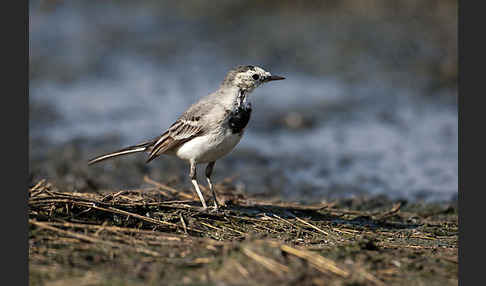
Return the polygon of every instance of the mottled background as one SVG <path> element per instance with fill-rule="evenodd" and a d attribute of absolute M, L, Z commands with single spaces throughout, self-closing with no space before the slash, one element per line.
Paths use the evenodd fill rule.
<path fill-rule="evenodd" d="M 439 0 L 357 1 L 29 1 L 30 17 L 29 156 L 32 182 L 46 177 L 66 187 L 80 192 L 143 186 L 144 175 L 174 186 L 190 189 L 187 164 L 175 158 L 163 157 L 145 166 L 143 154 L 112 160 L 88 168 L 86 161 L 91 157 L 157 136 L 169 126 L 193 101 L 215 90 L 229 69 L 238 64 L 257 64 L 288 79 L 263 86 L 252 94 L 254 111 L 245 136 L 233 153 L 217 162 L 214 175 L 216 182 L 231 176 L 237 176 L 233 183 L 239 190 L 254 194 L 279 196 L 287 200 L 311 201 L 358 195 L 387 195 L 392 198 L 433 201 L 456 200 L 458 191 L 457 42 L 457 1 Z"/>

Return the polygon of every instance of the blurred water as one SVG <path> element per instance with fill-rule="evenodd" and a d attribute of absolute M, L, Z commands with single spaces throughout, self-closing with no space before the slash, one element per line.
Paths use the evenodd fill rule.
<path fill-rule="evenodd" d="M 390 72 L 379 64 L 370 54 L 351 66 L 369 71 L 367 77 L 360 80 L 349 81 L 349 70 L 333 73 L 318 73 L 280 63 L 273 65 L 273 60 L 261 64 L 275 74 L 285 75 L 286 80 L 268 84 L 256 90 L 252 96 L 254 111 L 245 136 L 233 154 L 224 159 L 231 168 L 231 173 L 219 175 L 228 176 L 235 172 L 244 175 L 243 181 L 248 189 L 256 190 L 263 185 L 279 188 L 286 197 L 294 199 L 342 196 L 358 193 L 383 194 L 410 199 L 447 200 L 456 195 L 458 190 L 458 131 L 455 89 L 447 87 L 430 89 L 430 81 L 425 77 L 406 70 Z M 30 122 L 30 138 L 47 138 L 51 144 L 61 144 L 78 137 L 97 138 L 111 134 L 121 136 L 123 145 L 133 144 L 159 135 L 195 100 L 217 89 L 227 70 L 236 64 L 260 64 L 259 57 L 251 54 L 237 56 L 218 43 L 204 40 L 203 28 L 191 22 L 181 20 L 176 13 L 165 12 L 161 19 L 148 8 L 121 7 L 104 4 L 93 7 L 76 3 L 45 11 L 35 2 L 31 7 L 30 55 L 31 59 L 30 105 L 42 104 L 52 107 L 59 120 L 45 123 Z M 265 159 L 263 163 L 257 160 L 240 160 L 246 152 Z M 330 51 L 337 47 L 328 46 L 319 52 Z M 172 38 L 180 32 L 185 37 Z M 130 34 L 137 40 L 131 43 Z M 331 67 L 339 64 L 328 62 Z M 187 47 L 197 43 L 195 48 Z"/>

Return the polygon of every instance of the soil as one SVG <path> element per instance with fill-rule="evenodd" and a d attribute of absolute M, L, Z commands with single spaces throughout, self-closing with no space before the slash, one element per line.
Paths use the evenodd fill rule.
<path fill-rule="evenodd" d="M 29 265 L 30 285 L 189 285 L 440 285 L 458 285 L 458 212 L 456 203 L 411 203 L 389 200 L 385 197 L 357 197 L 313 204 L 292 203 L 243 193 L 235 188 L 232 177 L 215 184 L 221 206 L 220 210 L 203 210 L 197 198 L 190 189 L 177 189 L 145 176 L 144 182 L 148 187 L 119 190 L 106 190 L 95 192 L 72 192 L 43 179 L 29 189 Z M 206 198 L 212 197 L 207 189 L 203 187 Z"/>

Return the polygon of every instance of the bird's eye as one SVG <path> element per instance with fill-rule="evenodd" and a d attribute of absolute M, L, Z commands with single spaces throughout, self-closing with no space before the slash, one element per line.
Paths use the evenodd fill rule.
<path fill-rule="evenodd" d="M 258 74 L 255 74 L 251 77 L 255 80 L 258 80 L 259 79 L 259 75 Z"/>

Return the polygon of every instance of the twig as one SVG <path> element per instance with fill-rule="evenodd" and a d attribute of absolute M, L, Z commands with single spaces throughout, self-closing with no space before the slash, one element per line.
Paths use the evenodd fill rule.
<path fill-rule="evenodd" d="M 320 255 L 316 253 L 309 251 L 305 250 L 301 250 L 291 247 L 287 245 L 280 245 L 280 249 L 285 252 L 292 254 L 307 261 L 311 263 L 315 268 L 324 273 L 330 272 L 345 278 L 349 276 L 349 272 L 345 270 L 338 267 L 335 262 Z"/>
<path fill-rule="evenodd" d="M 288 224 L 292 226 L 298 230 L 299 231 L 303 231 L 314 234 L 312 232 L 302 228 L 294 224 L 287 220 L 286 220 L 275 214 L 273 214 L 271 215 L 277 218 L 277 219 L 287 223 Z"/>
<path fill-rule="evenodd" d="M 75 238 L 89 242 L 107 245 L 111 247 L 124 248 L 131 248 L 126 245 L 121 244 L 95 238 L 86 235 L 80 234 L 73 232 L 60 229 L 49 225 L 45 223 L 36 221 L 30 218 L 28 222 L 38 227 L 46 229 L 62 234 Z M 144 248 L 138 247 L 134 247 L 133 249 L 140 252 L 154 256 L 159 256 L 159 253 Z"/>
<path fill-rule="evenodd" d="M 270 258 L 259 255 L 251 250 L 247 247 L 243 247 L 242 249 L 243 253 L 257 262 L 272 272 L 280 276 L 284 274 L 285 271 L 285 273 L 289 272 L 289 268 L 286 266 Z"/>
<path fill-rule="evenodd" d="M 402 203 L 401 202 L 397 202 L 389 211 L 379 214 L 381 213 L 376 213 L 372 215 L 375 216 L 375 219 L 383 219 L 385 218 L 393 215 L 399 211 L 401 207 Z"/>
<path fill-rule="evenodd" d="M 179 213 L 179 215 L 184 231 L 185 234 L 187 234 L 187 229 L 186 224 L 182 215 L 182 213 Z"/>
<path fill-rule="evenodd" d="M 211 225 L 211 224 L 204 222 L 200 222 L 201 224 L 211 228 L 219 231 L 223 231 L 223 230 L 217 227 Z"/>
<path fill-rule="evenodd" d="M 30 191 L 31 192 L 36 190 L 42 185 L 46 182 L 46 179 L 41 179 L 34 187 L 30 188 L 29 192 Z"/>
<path fill-rule="evenodd" d="M 193 236 L 189 238 L 182 235 L 170 233 L 171 234 L 156 231 L 139 229 L 135 228 L 129 228 L 114 226 L 106 226 L 89 224 L 85 224 L 65 222 L 43 222 L 44 224 L 54 226 L 58 226 L 74 228 L 87 229 L 94 229 L 98 230 L 102 228 L 104 230 L 114 232 L 123 232 L 143 234 L 155 236 L 158 239 L 162 239 L 174 241 L 182 241 L 187 239 L 194 240 L 199 240 L 204 241 L 211 244 L 221 245 L 223 243 L 212 240 L 208 240 L 207 238 L 197 237 L 193 237 Z"/>
<path fill-rule="evenodd" d="M 102 231 L 106 228 L 104 227 L 109 223 L 107 222 L 109 221 L 105 220 L 100 227 L 101 228 L 98 228 L 94 234 L 94 236 L 98 236 L 101 231 Z"/>
<path fill-rule="evenodd" d="M 334 227 L 329 228 L 333 231 L 335 231 L 341 233 L 353 235 L 357 232 L 360 232 L 355 230 L 349 229 L 340 228 Z"/>
<path fill-rule="evenodd" d="M 46 180 L 44 179 L 42 179 L 33 187 L 29 190 L 29 197 L 34 197 L 42 193 L 45 189 L 45 184 Z"/>
<path fill-rule="evenodd" d="M 129 216 L 131 216 L 135 218 L 155 224 L 162 225 L 167 225 L 178 228 L 178 225 L 173 223 L 162 221 L 147 217 L 134 213 L 117 209 L 112 207 L 104 208 L 105 207 L 100 207 L 90 204 L 83 203 L 77 202 L 72 202 L 79 205 L 80 205 L 107 212 L 119 214 Z M 187 229 L 198 232 L 202 232 L 202 231 L 192 228 L 187 227 Z"/>
<path fill-rule="evenodd" d="M 237 260 L 233 259 L 232 258 L 232 263 L 233 263 L 240 274 L 245 278 L 249 278 L 249 274 L 248 270 L 241 265 Z"/>
<path fill-rule="evenodd" d="M 329 234 L 316 226 L 306 221 L 299 218 L 300 217 L 295 216 L 295 219 L 304 224 L 311 227 L 312 228 L 326 235 L 330 235 Z"/>
<path fill-rule="evenodd" d="M 273 217 L 278 218 L 276 219 L 284 222 L 292 226 L 298 230 L 302 229 L 289 221 L 287 220 L 286 220 L 275 214 L 272 214 Z"/>

